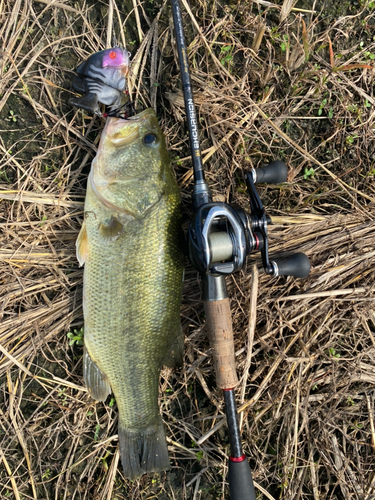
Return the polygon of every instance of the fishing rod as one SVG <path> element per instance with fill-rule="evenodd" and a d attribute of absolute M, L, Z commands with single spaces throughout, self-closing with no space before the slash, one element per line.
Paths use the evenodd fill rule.
<path fill-rule="evenodd" d="M 272 276 L 293 276 L 299 278 L 306 278 L 310 271 L 310 263 L 308 257 L 302 253 L 293 254 L 284 258 L 271 261 L 268 252 L 268 224 L 273 223 L 267 215 L 256 189 L 258 183 L 279 183 L 287 181 L 287 167 L 282 161 L 275 161 L 262 168 L 254 169 L 245 175 L 245 179 L 250 200 L 250 214 L 241 209 L 238 205 L 229 205 L 225 203 L 213 202 L 209 188 L 205 180 L 200 148 L 198 126 L 190 78 L 188 59 L 179 0 L 171 0 L 185 106 L 194 174 L 194 184 L 192 199 L 195 212 L 188 229 L 189 257 L 192 264 L 202 275 L 203 297 L 207 328 L 213 355 L 217 386 L 223 390 L 230 446 L 230 450 L 228 480 L 231 500 L 256 500 L 253 481 L 248 459 L 243 451 L 235 397 L 235 388 L 239 384 L 235 366 L 235 356 L 230 305 L 224 277 L 243 268 L 247 255 L 254 251 L 260 251 L 265 272 Z"/>

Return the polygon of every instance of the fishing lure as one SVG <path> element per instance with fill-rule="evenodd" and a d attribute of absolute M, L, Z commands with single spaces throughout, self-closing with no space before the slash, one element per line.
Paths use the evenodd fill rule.
<path fill-rule="evenodd" d="M 107 105 L 119 105 L 123 94 L 126 90 L 126 80 L 129 70 L 129 61 L 130 53 L 124 48 L 117 46 L 92 54 L 89 58 L 78 66 L 76 70 L 77 75 L 73 79 L 72 86 L 75 91 L 84 95 L 70 99 L 69 103 L 72 105 L 101 116 L 101 112 L 99 107 L 99 103 Z"/>

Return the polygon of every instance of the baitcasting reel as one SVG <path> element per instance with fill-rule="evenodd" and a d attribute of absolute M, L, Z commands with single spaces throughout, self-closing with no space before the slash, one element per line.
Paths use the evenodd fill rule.
<path fill-rule="evenodd" d="M 272 276 L 293 276 L 297 278 L 306 278 L 310 271 L 310 263 L 308 257 L 302 253 L 293 254 L 285 258 L 270 261 L 268 250 L 268 234 L 267 225 L 273 222 L 266 216 L 264 208 L 254 184 L 263 183 L 281 183 L 287 180 L 287 167 L 282 161 L 274 161 L 263 168 L 255 169 L 245 175 L 245 179 L 250 199 L 251 214 L 246 212 L 236 204 L 216 203 L 207 203 L 200 206 L 196 212 L 189 227 L 189 253 L 192 264 L 201 274 L 222 275 L 228 275 L 241 269 L 244 265 L 248 254 L 255 251 L 260 251 L 265 272 Z"/>

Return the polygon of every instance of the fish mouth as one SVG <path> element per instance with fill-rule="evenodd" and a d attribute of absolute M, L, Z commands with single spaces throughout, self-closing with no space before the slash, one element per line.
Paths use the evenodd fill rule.
<path fill-rule="evenodd" d="M 151 108 L 148 108 L 133 116 L 123 119 L 125 118 L 112 118 L 107 121 L 108 124 L 110 124 L 110 128 L 119 128 L 123 127 L 128 123 L 134 122 L 139 123 L 147 118 L 156 117 L 155 111 Z"/>
<path fill-rule="evenodd" d="M 107 143 L 107 139 L 113 146 L 122 147 L 127 145 L 134 141 L 138 136 L 141 123 L 156 117 L 155 112 L 152 108 L 149 108 L 136 115 L 126 119 L 120 118 L 112 118 L 107 121 L 106 128 L 106 133 L 103 135 Z"/>
<path fill-rule="evenodd" d="M 136 121 L 144 119 L 148 117 L 155 116 L 155 112 L 153 108 L 148 108 L 143 111 L 139 113 L 138 114 L 128 118 L 128 121 Z"/>

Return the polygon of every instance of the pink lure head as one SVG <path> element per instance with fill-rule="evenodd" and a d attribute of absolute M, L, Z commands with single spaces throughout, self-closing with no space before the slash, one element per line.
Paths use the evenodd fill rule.
<path fill-rule="evenodd" d="M 104 51 L 102 59 L 102 67 L 105 68 L 107 67 L 128 68 L 129 64 L 129 57 L 130 53 L 123 48 L 115 47 Z"/>

